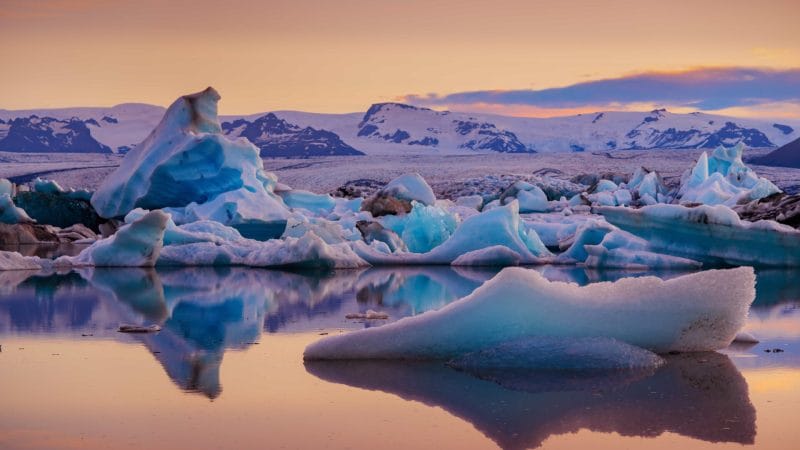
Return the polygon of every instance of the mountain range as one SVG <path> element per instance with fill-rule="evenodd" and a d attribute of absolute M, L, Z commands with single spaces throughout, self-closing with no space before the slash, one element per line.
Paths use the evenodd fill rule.
<path fill-rule="evenodd" d="M 602 112 L 550 118 L 526 118 L 495 115 L 440 111 L 399 103 L 379 103 L 371 106 L 365 113 L 325 114 L 291 111 L 279 111 L 241 116 L 221 116 L 223 131 L 230 136 L 247 138 L 257 146 L 264 157 L 305 157 L 339 155 L 388 154 L 439 154 L 564 152 L 698 148 L 710 148 L 742 142 L 750 148 L 775 148 L 800 138 L 799 124 L 737 118 L 701 113 L 678 114 L 662 109 L 645 112 Z M 13 111 L 0 109 L 0 152 L 54 152 L 125 153 L 144 139 L 159 121 L 165 110 L 158 106 L 142 104 L 124 104 L 106 108 L 77 108 Z"/>

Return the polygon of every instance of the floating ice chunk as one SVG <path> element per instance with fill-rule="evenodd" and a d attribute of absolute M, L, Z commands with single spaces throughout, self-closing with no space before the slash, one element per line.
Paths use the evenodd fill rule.
<path fill-rule="evenodd" d="M 741 331 L 735 336 L 734 342 L 749 344 L 756 344 L 760 342 L 757 338 L 750 333 L 745 331 Z"/>
<path fill-rule="evenodd" d="M 480 210 L 483 205 L 484 201 L 483 197 L 479 195 L 471 195 L 467 196 L 458 197 L 455 201 L 456 205 L 464 207 L 472 208 L 476 210 Z"/>
<path fill-rule="evenodd" d="M 158 258 L 163 245 L 164 234 L 170 217 L 164 212 L 157 210 L 146 213 L 142 217 L 119 229 L 113 236 L 96 242 L 74 257 L 62 257 L 54 261 L 56 265 L 111 267 L 154 267 Z"/>
<path fill-rule="evenodd" d="M 620 206 L 627 206 L 631 204 L 632 200 L 632 195 L 630 191 L 626 189 L 618 189 L 614 194 L 615 203 Z"/>
<path fill-rule="evenodd" d="M 392 230 L 400 236 L 409 250 L 416 253 L 424 253 L 429 251 L 446 241 L 453 233 L 457 226 L 456 218 L 443 209 L 437 206 L 427 206 L 413 200 L 411 213 L 403 215 L 388 215 L 380 217 L 380 222 L 384 227 Z"/>
<path fill-rule="evenodd" d="M 11 198 L 14 194 L 14 185 L 9 180 L 4 178 L 0 178 L 0 195 L 7 195 Z"/>
<path fill-rule="evenodd" d="M 285 221 L 288 211 L 282 201 L 271 191 L 276 181 L 273 176 L 264 172 L 258 149 L 246 139 L 230 140 L 223 135 L 217 116 L 217 102 L 220 97 L 214 89 L 209 88 L 202 92 L 181 97 L 170 106 L 159 124 L 147 138 L 126 155 L 119 168 L 106 179 L 92 197 L 92 204 L 100 215 L 107 218 L 123 216 L 137 207 L 148 209 L 168 208 L 175 222 L 179 224 L 206 219 L 230 225 L 268 224 Z"/>
<path fill-rule="evenodd" d="M 679 205 L 654 205 L 635 210 L 627 208 L 600 208 L 599 212 L 612 224 L 647 241 L 650 251 L 693 259 L 710 265 L 745 265 L 787 267 L 800 266 L 800 231 L 773 221 L 748 222 L 740 220 L 736 212 L 722 205 L 713 206 L 703 205 L 691 208 Z"/>
<path fill-rule="evenodd" d="M 662 365 L 665 361 L 653 352 L 610 338 L 570 338 L 532 337 L 500 344 L 496 346 L 463 355 L 448 362 L 449 366 L 470 372 L 479 372 L 485 369 L 501 369 L 506 370 L 525 369 L 586 370 L 654 368 Z"/>
<path fill-rule="evenodd" d="M 323 219 L 316 218 L 312 221 L 307 219 L 299 222 L 296 218 L 290 218 L 282 238 L 290 237 L 299 238 L 303 236 L 307 233 L 312 232 L 323 240 L 326 244 L 337 244 L 351 240 L 360 239 L 360 233 L 353 236 L 349 236 L 338 222 L 334 222 Z"/>
<path fill-rule="evenodd" d="M 221 244 L 205 242 L 182 245 L 171 245 L 163 247 L 158 260 L 158 266 L 217 266 L 238 265 L 254 267 L 338 268 L 355 268 L 369 265 L 355 253 L 347 243 L 329 245 L 312 231 L 304 234 L 299 238 L 289 237 L 279 240 L 270 240 L 265 242 L 246 240 Z"/>
<path fill-rule="evenodd" d="M 519 254 L 505 246 L 499 245 L 476 250 L 463 254 L 456 258 L 451 264 L 454 266 L 513 266 L 519 265 L 521 259 Z"/>
<path fill-rule="evenodd" d="M 603 242 L 599 245 L 586 245 L 585 249 L 588 254 L 587 258 L 584 262 L 584 266 L 599 268 L 642 269 L 698 269 L 703 265 L 699 262 L 689 259 L 652 252 L 645 249 L 620 247 L 616 248 L 609 248 L 607 243 Z M 606 238 L 619 235 L 619 233 L 610 233 Z"/>
<path fill-rule="evenodd" d="M 303 190 L 290 190 L 277 193 L 287 206 L 293 209 L 303 209 L 317 215 L 328 214 L 333 212 L 336 202 L 329 194 L 317 194 Z"/>
<path fill-rule="evenodd" d="M 712 205 L 723 204 L 729 206 L 733 206 L 740 202 L 756 200 L 777 193 L 781 192 L 774 184 L 765 178 L 760 177 L 743 163 L 742 156 L 744 145 L 740 143 L 733 147 L 726 148 L 722 146 L 715 149 L 710 157 L 704 152 L 699 158 L 694 167 L 683 175 L 679 195 L 681 203 L 699 203 Z"/>
<path fill-rule="evenodd" d="M 601 192 L 612 192 L 617 191 L 618 187 L 613 181 L 605 179 L 600 179 L 595 188 L 594 192 L 600 193 Z"/>
<path fill-rule="evenodd" d="M 21 270 L 38 270 L 43 268 L 38 257 L 32 257 L 24 256 L 17 252 L 4 251 L 0 251 L 0 271 Z"/>
<path fill-rule="evenodd" d="M 535 231 L 522 224 L 518 212 L 518 203 L 514 200 L 511 204 L 486 211 L 466 219 L 461 223 L 449 239 L 429 252 L 420 254 L 410 253 L 401 253 L 390 255 L 377 253 L 362 243 L 355 243 L 354 250 L 370 264 L 450 264 L 460 256 L 475 250 L 498 245 L 502 245 L 519 254 L 521 263 L 542 263 L 544 258 L 552 256 L 538 237 Z"/>
<path fill-rule="evenodd" d="M 16 206 L 11 198 L 9 194 L 0 194 L 0 223 L 10 224 L 25 223 L 30 223 L 35 222 L 23 209 Z"/>
<path fill-rule="evenodd" d="M 244 239 L 236 229 L 227 226 L 215 221 L 203 220 L 189 223 L 179 226 L 174 223 L 170 217 L 167 222 L 163 240 L 163 245 L 184 244 L 203 242 L 224 243 L 234 241 L 238 241 Z M 137 208 L 126 215 L 124 221 L 129 224 L 141 218 L 149 212 L 141 208 Z"/>
<path fill-rule="evenodd" d="M 32 188 L 34 192 L 50 194 L 58 194 L 66 192 L 56 181 L 52 180 L 46 180 L 38 177 L 34 180 Z"/>
<path fill-rule="evenodd" d="M 435 204 L 436 198 L 431 188 L 422 177 L 417 173 L 411 173 L 402 175 L 389 182 L 382 190 L 382 192 L 403 200 L 412 201 L 416 201 L 428 206 Z"/>
<path fill-rule="evenodd" d="M 540 212 L 545 212 L 550 210 L 550 206 L 546 195 L 543 190 L 539 187 L 523 181 L 518 181 L 503 192 L 500 199 L 502 204 L 509 204 L 515 197 L 519 203 L 519 209 L 521 213 Z"/>
<path fill-rule="evenodd" d="M 380 327 L 327 338 L 310 345 L 305 350 L 304 359 L 449 359 L 518 339 L 543 336 L 551 338 L 611 338 L 657 352 L 684 351 L 709 351 L 727 347 L 744 324 L 748 309 L 755 296 L 755 274 L 751 267 L 706 271 L 665 281 L 655 277 L 627 278 L 614 282 L 597 283 L 582 287 L 571 283 L 551 282 L 535 271 L 521 268 L 507 268 L 468 296 L 437 310 Z"/>

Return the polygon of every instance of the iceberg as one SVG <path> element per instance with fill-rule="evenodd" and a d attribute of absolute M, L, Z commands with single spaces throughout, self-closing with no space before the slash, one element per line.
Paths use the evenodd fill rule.
<path fill-rule="evenodd" d="M 0 223 L 8 224 L 29 223 L 35 222 L 23 209 L 16 206 L 11 198 L 9 194 L 4 193 L 0 195 Z"/>
<path fill-rule="evenodd" d="M 17 252 L 5 251 L 0 251 L 0 271 L 23 270 L 38 270 L 42 269 L 42 265 L 39 262 L 39 258 L 35 257 L 25 256 Z"/>
<path fill-rule="evenodd" d="M 731 207 L 738 203 L 756 200 L 781 192 L 774 184 L 765 178 L 760 177 L 743 163 L 742 156 L 744 145 L 740 143 L 735 146 L 727 148 L 720 146 L 715 149 L 710 157 L 706 152 L 702 153 L 694 167 L 683 175 L 681 182 L 681 187 L 678 193 L 681 203 L 697 203 L 711 205 L 723 204 Z"/>
<path fill-rule="evenodd" d="M 133 267 L 154 267 L 162 249 L 164 236 L 170 217 L 164 212 L 157 210 L 146 213 L 142 217 L 119 229 L 113 236 L 96 242 L 74 257 L 65 256 L 55 260 L 53 265 L 58 266 Z"/>
<path fill-rule="evenodd" d="M 223 135 L 217 116 L 217 102 L 221 97 L 212 87 L 201 92 L 181 97 L 170 106 L 159 124 L 145 140 L 128 153 L 116 171 L 107 177 L 91 198 L 91 203 L 101 216 L 107 218 L 121 217 L 136 208 L 163 209 L 171 213 L 173 220 L 179 224 L 207 219 L 236 227 L 246 234 L 252 234 L 264 238 L 280 236 L 289 212 L 281 199 L 274 194 L 275 177 L 265 172 L 258 148 L 243 138 L 232 141 Z"/>
<path fill-rule="evenodd" d="M 655 277 L 627 278 L 614 282 L 597 283 L 582 287 L 571 283 L 551 282 L 535 271 L 522 268 L 507 268 L 469 295 L 438 310 L 400 320 L 392 324 L 323 339 L 308 346 L 303 354 L 306 360 L 333 359 L 382 359 L 447 360 L 519 339 L 543 337 L 551 339 L 610 338 L 659 353 L 694 351 L 711 351 L 727 347 L 744 324 L 749 307 L 755 296 L 755 274 L 752 268 L 745 267 L 727 270 L 713 270 L 683 276 L 665 281 Z"/>
<path fill-rule="evenodd" d="M 429 251 L 446 241 L 454 232 L 458 225 L 456 218 L 445 210 L 437 206 L 427 206 L 416 201 L 412 201 L 412 209 L 410 213 L 402 215 L 387 215 L 380 217 L 379 221 L 383 227 L 391 230 L 401 237 L 409 251 L 416 253 L 424 253 Z"/>
<path fill-rule="evenodd" d="M 326 194 L 317 194 L 303 190 L 290 190 L 277 192 L 287 206 L 293 209 L 302 209 L 317 215 L 327 214 L 332 213 L 336 205 L 334 198 Z"/>
<path fill-rule="evenodd" d="M 387 254 L 379 252 L 362 242 L 353 242 L 353 249 L 367 262 L 374 265 L 437 264 L 450 264 L 459 257 L 472 251 L 494 246 L 504 246 L 519 255 L 519 262 L 525 264 L 545 263 L 551 255 L 534 230 L 525 226 L 520 219 L 517 201 L 512 201 L 509 205 L 495 208 L 467 218 L 455 230 L 452 236 L 440 245 L 425 253 L 401 253 Z M 502 254 L 501 257 L 505 260 L 508 254 Z M 491 263 L 484 259 L 483 264 Z"/>
<path fill-rule="evenodd" d="M 262 242 L 248 239 L 220 244 L 209 242 L 201 242 L 182 245 L 169 245 L 162 248 L 158 262 L 158 266 L 227 266 L 234 265 L 254 267 L 280 267 L 338 269 L 364 267 L 369 265 L 353 251 L 347 243 L 329 245 L 313 232 L 309 232 L 298 238 L 290 237 Z"/>
<path fill-rule="evenodd" d="M 517 181 L 504 191 L 500 197 L 500 203 L 504 205 L 508 204 L 515 199 L 519 201 L 519 210 L 521 213 L 542 212 L 550 211 L 550 206 L 545 192 L 539 187 L 523 181 Z"/>
<path fill-rule="evenodd" d="M 563 264 L 583 263 L 586 267 L 603 268 L 642 269 L 699 269 L 702 265 L 699 261 L 660 253 L 652 251 L 647 241 L 632 234 L 621 230 L 603 220 L 591 220 L 582 225 L 570 240 L 571 244 L 569 248 L 558 256 L 556 261 Z"/>
<path fill-rule="evenodd" d="M 634 210 L 627 208 L 599 208 L 598 212 L 610 223 L 647 241 L 647 246 L 651 251 L 696 260 L 708 265 L 739 265 L 789 267 L 800 266 L 800 231 L 776 222 L 763 220 L 755 222 L 742 221 L 734 211 L 724 205 L 687 207 L 682 205 L 660 204 Z"/>
<path fill-rule="evenodd" d="M 427 183 L 422 176 L 417 173 L 403 174 L 389 182 L 381 191 L 381 192 L 406 201 L 416 201 L 427 206 L 431 206 L 436 202 L 436 198 L 431 188 Z"/>

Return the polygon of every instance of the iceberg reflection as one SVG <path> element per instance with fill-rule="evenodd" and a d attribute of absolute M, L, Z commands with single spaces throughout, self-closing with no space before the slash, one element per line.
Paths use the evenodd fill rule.
<path fill-rule="evenodd" d="M 496 372 L 486 380 L 450 369 L 441 364 L 380 361 L 307 361 L 305 365 L 308 372 L 326 381 L 394 394 L 404 399 L 418 401 L 430 406 L 437 406 L 470 423 L 504 449 L 538 448 L 549 437 L 586 429 L 597 432 L 615 432 L 625 436 L 653 437 L 669 432 L 710 442 L 753 443 L 756 435 L 755 410 L 750 401 L 746 382 L 727 356 L 716 353 L 671 355 L 666 365 L 649 374 L 639 372 L 623 376 L 619 373 L 572 376 L 563 372 L 521 374 Z"/>

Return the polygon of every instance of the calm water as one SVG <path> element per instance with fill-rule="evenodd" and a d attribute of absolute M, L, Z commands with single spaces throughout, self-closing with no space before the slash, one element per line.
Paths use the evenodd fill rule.
<path fill-rule="evenodd" d="M 669 356 L 668 364 L 654 372 L 598 376 L 543 373 L 522 378 L 502 375 L 483 380 L 438 364 L 302 362 L 303 347 L 323 336 L 381 324 L 440 307 L 471 292 L 495 274 L 494 270 L 435 268 L 387 268 L 327 273 L 299 273 L 237 268 L 160 270 L 100 269 L 49 275 L 0 271 L 0 449 L 88 448 L 93 449 L 138 448 L 202 449 L 211 448 L 434 448 L 680 448 L 730 447 L 800 448 L 800 271 L 766 271 L 758 274 L 758 294 L 746 328 L 763 341 L 754 346 L 737 346 L 720 353 Z M 643 274 L 587 271 L 575 268 L 539 267 L 545 277 L 583 284 Z M 160 324 L 164 329 L 157 334 L 133 335 L 115 332 L 121 324 Z M 389 313 L 389 321 L 348 321 L 344 315 L 373 309 Z"/>

